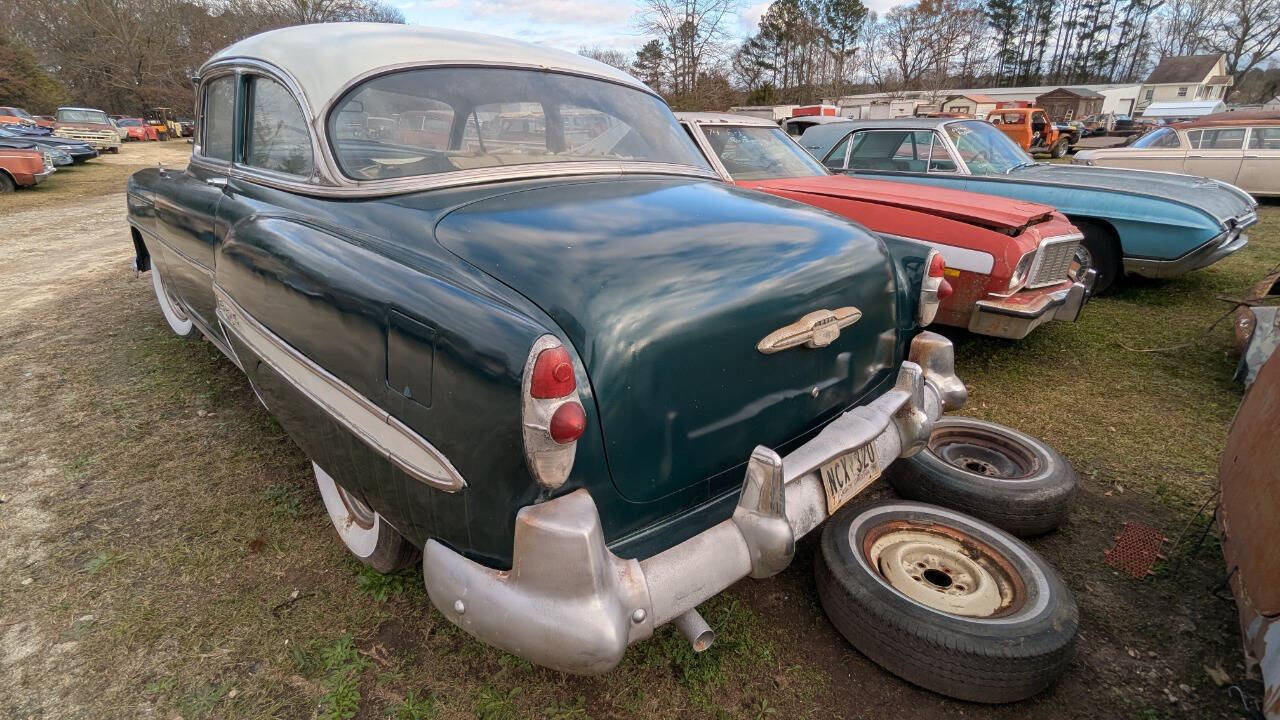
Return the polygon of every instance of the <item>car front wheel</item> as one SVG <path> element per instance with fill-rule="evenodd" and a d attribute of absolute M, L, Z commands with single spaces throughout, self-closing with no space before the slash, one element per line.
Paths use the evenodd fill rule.
<path fill-rule="evenodd" d="M 409 566 L 415 562 L 418 556 L 418 550 L 364 501 L 341 486 L 319 466 L 313 463 L 313 468 L 319 490 L 332 523 L 340 538 L 352 554 L 363 563 L 382 573 L 391 573 Z"/>
<path fill-rule="evenodd" d="M 1072 265 L 1075 278 L 1082 278 L 1087 270 L 1093 269 L 1096 275 L 1090 292 L 1095 295 L 1101 294 L 1108 290 L 1120 276 L 1122 268 L 1120 248 L 1114 236 L 1106 226 L 1089 220 L 1072 218 L 1072 222 L 1083 233 L 1083 240 L 1077 247 Z"/>
<path fill-rule="evenodd" d="M 932 691 L 972 702 L 1001 703 L 1026 699 L 1046 689 L 1066 670 L 1072 655 L 1078 627 L 1078 612 L 1073 596 L 1054 570 L 1028 546 L 993 526 L 951 510 L 915 502 L 889 501 L 848 507 L 829 520 L 821 536 L 821 560 L 815 564 L 817 589 L 823 607 L 833 624 L 858 651 L 899 677 Z"/>
<path fill-rule="evenodd" d="M 1050 153 L 1052 158 L 1059 159 L 1067 155 L 1069 148 L 1069 142 L 1065 137 L 1056 142 L 1052 147 Z"/>

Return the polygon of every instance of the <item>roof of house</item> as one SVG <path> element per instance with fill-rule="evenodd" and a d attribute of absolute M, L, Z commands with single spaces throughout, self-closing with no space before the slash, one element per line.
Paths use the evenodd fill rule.
<path fill-rule="evenodd" d="M 457 30 L 383 23 L 326 23 L 281 28 L 245 38 L 219 51 L 205 64 L 206 68 L 217 63 L 242 59 L 263 62 L 288 75 L 299 87 L 315 113 L 321 113 L 355 78 L 366 78 L 382 71 L 415 67 L 459 65 L 522 68 L 556 71 L 598 78 L 652 92 L 637 79 L 616 68 L 576 54 L 506 38 Z"/>
<path fill-rule="evenodd" d="M 1143 117 L 1187 118 L 1203 116 L 1218 112 L 1225 108 L 1225 104 L 1220 100 L 1209 100 L 1205 101 L 1173 102 L 1156 102 L 1149 105 L 1142 111 Z"/>
<path fill-rule="evenodd" d="M 1205 55 L 1171 56 L 1163 58 L 1146 80 L 1146 84 L 1197 83 L 1203 81 L 1214 69 L 1222 54 L 1207 54 Z"/>
<path fill-rule="evenodd" d="M 962 94 L 948 96 L 944 102 L 948 102 L 957 98 L 964 98 L 979 104 L 989 104 L 998 102 L 993 98 L 985 94 L 968 93 Z"/>
<path fill-rule="evenodd" d="M 1104 98 L 1102 94 L 1083 87 L 1060 87 L 1042 94 L 1046 95 L 1058 92 L 1065 92 L 1083 98 Z"/>

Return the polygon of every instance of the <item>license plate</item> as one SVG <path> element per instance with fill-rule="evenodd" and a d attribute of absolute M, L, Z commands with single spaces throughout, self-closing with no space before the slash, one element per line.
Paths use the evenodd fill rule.
<path fill-rule="evenodd" d="M 869 443 L 834 459 L 821 466 L 820 473 L 826 494 L 828 514 L 832 514 L 878 477 L 881 472 L 874 443 Z"/>

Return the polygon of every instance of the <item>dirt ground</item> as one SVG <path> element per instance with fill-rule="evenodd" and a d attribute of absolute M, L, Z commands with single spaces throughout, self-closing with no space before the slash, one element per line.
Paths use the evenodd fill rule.
<path fill-rule="evenodd" d="M 1227 322 L 1205 329 L 1229 308 L 1215 296 L 1242 290 L 1280 261 L 1280 206 L 1265 205 L 1251 247 L 1214 267 L 1171 282 L 1133 282 L 1087 306 L 1080 323 L 1053 323 L 1019 344 L 956 334 L 958 371 L 972 391 L 967 413 L 1017 426 L 1057 446 L 1077 467 L 1082 485 L 1072 517 L 1060 530 L 1031 544 L 1061 571 L 1081 607 L 1081 629 L 1076 656 L 1066 676 L 1047 693 L 1021 704 L 991 707 L 947 700 L 888 675 L 853 650 L 823 617 L 812 583 L 814 537 L 801 542 L 793 567 L 770 581 L 745 580 L 701 608 L 718 633 L 713 650 L 696 656 L 670 628 L 630 650 L 621 667 L 604 677 L 578 678 L 543 670 L 472 640 L 431 609 L 416 569 L 390 578 L 369 572 L 347 558 L 328 522 L 305 458 L 257 403 L 245 379 L 209 343 L 174 339 L 153 299 L 149 275 L 133 273 L 122 189 L 128 172 L 160 162 L 181 167 L 189 144 L 127 144 L 120 155 L 56 174 L 39 189 L 0 198 L 0 437 L 0 718 L 690 718 L 1246 718 L 1233 686 L 1256 698 L 1260 686 L 1246 674 L 1215 530 L 1203 537 L 1218 455 L 1239 397 Z M 1149 523 L 1171 538 L 1154 575 L 1138 581 L 1115 571 L 1102 560 L 1125 520 Z"/>

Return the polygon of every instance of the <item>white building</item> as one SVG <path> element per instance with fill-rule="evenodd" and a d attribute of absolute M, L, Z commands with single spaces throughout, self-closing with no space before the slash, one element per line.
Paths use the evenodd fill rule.
<path fill-rule="evenodd" d="M 858 118 L 874 117 L 878 118 L 938 112 L 943 112 L 942 104 L 948 97 L 964 95 L 983 95 L 996 102 L 1020 102 L 1034 103 L 1039 96 L 1065 86 L 1051 85 L 1002 88 L 964 88 L 929 91 L 909 91 L 890 93 L 872 93 L 843 96 L 838 101 L 841 115 Z M 1069 88 L 1090 90 L 1103 96 L 1102 113 L 1132 114 L 1137 104 L 1141 84 L 1091 84 L 1087 85 L 1070 85 Z M 899 112 L 893 114 L 881 114 L 868 115 L 877 105 L 887 108 L 891 102 Z M 909 106 L 910 111 L 902 111 Z"/>
<path fill-rule="evenodd" d="M 1142 110 L 1154 102 L 1185 102 L 1223 100 L 1227 91 L 1234 83 L 1234 78 L 1226 70 L 1226 55 L 1220 54 L 1175 56 L 1163 58 L 1143 84 L 1138 109 Z"/>

